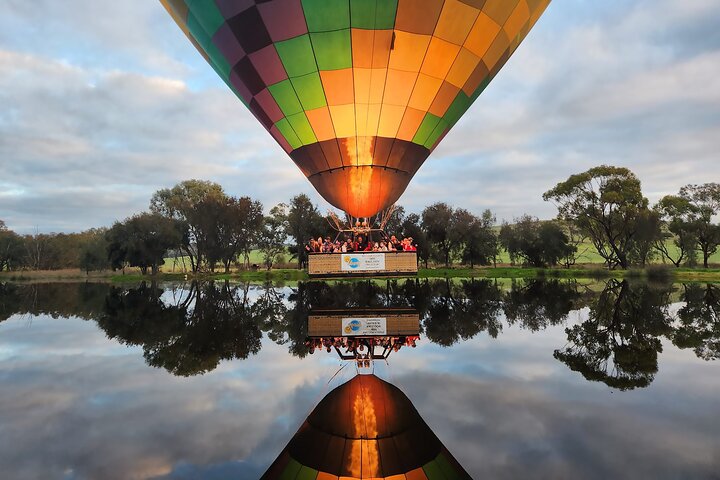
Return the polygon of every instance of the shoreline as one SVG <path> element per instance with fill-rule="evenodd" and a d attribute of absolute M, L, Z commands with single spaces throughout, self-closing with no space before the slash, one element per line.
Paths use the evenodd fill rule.
<path fill-rule="evenodd" d="M 94 272 L 87 274 L 80 270 L 34 271 L 0 272 L 0 282 L 78 282 L 127 283 L 131 282 L 152 281 L 182 282 L 187 281 L 248 281 L 252 282 L 330 280 L 412 278 L 424 279 L 435 278 L 494 278 L 517 279 L 587 279 L 602 280 L 610 278 L 644 279 L 661 281 L 684 282 L 701 282 L 720 283 L 720 268 L 675 268 L 653 265 L 645 269 L 609 270 L 598 267 L 570 268 L 525 268 L 508 266 L 465 268 L 420 268 L 417 275 L 323 278 L 310 279 L 305 270 L 291 269 L 259 270 L 209 274 L 161 273 L 157 275 L 142 275 L 138 272 L 122 273 L 110 271 Z"/>

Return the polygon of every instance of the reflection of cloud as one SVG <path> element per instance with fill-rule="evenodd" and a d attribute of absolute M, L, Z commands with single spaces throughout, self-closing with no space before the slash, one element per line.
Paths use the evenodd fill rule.
<path fill-rule="evenodd" d="M 93 479 L 161 478 L 167 480 L 239 478 L 257 478 L 293 436 L 298 427 L 322 397 L 354 372 L 346 367 L 330 385 L 325 384 L 338 368 L 337 356 L 319 352 L 302 360 L 287 355 L 287 347 L 264 340 L 261 352 L 244 361 L 223 362 L 214 372 L 184 379 L 144 365 L 141 348 L 127 348 L 107 339 L 91 320 L 14 317 L 0 324 L 0 352 L 10 352 L 0 363 L 0 471 L 19 479 L 67 477 Z M 484 334 L 446 349 L 422 340 L 416 349 L 403 349 L 390 357 L 390 366 L 378 365 L 379 375 L 401 388 L 445 445 L 474 478 L 526 478 L 529 471 L 536 478 L 709 478 L 720 469 L 720 419 L 715 415 L 720 384 L 716 363 L 699 361 L 691 351 L 679 351 L 665 342 L 656 380 L 646 389 L 622 393 L 588 381 L 552 358 L 552 350 L 565 344 L 564 326 L 555 326 L 534 334 L 509 325 L 496 340 Z"/>
<path fill-rule="evenodd" d="M 587 382 L 552 358 L 552 350 L 565 341 L 563 327 L 558 326 L 533 334 L 509 326 L 497 340 L 480 337 L 453 347 L 452 354 L 422 370 L 403 369 L 393 380 L 411 399 L 423 417 L 458 460 L 474 478 L 526 478 L 529 471 L 534 478 L 711 478 L 720 468 L 720 419 L 713 413 L 717 407 L 716 392 L 720 390 L 720 380 L 715 373 L 715 365 L 698 361 L 690 351 L 679 351 L 667 342 L 664 346 L 659 374 L 650 388 L 632 392 L 615 392 L 604 385 Z M 527 365 L 533 370 L 530 374 L 521 371 Z"/>
<path fill-rule="evenodd" d="M 19 319 L 11 319 L 0 324 L 0 350 L 17 342 L 24 345 L 0 365 L 0 471 L 13 473 L 12 478 L 62 478 L 64 472 L 72 470 L 72 478 L 109 479 L 152 478 L 177 471 L 176 479 L 205 465 L 220 478 L 225 471 L 257 472 L 268 465 L 310 410 L 320 387 L 316 381 L 327 374 L 327 367 L 314 362 L 300 362 L 287 355 L 284 347 L 265 342 L 262 362 L 255 357 L 246 361 L 225 363 L 213 373 L 189 379 L 174 377 L 163 370 L 146 367 L 139 348 L 127 349 L 105 339 L 92 322 L 36 317 L 31 326 Z M 51 334 L 56 326 L 67 332 L 67 337 L 57 339 Z M 256 450 L 269 439 L 274 439 L 268 449 Z M 104 343 L 105 351 L 96 346 Z"/>

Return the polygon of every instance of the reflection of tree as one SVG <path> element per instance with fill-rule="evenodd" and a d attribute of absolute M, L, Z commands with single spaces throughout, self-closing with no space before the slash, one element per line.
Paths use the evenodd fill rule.
<path fill-rule="evenodd" d="M 259 351 L 262 334 L 255 316 L 255 305 L 248 299 L 249 286 L 233 286 L 226 282 L 219 286 L 213 282 L 200 285 L 193 284 L 183 301 L 175 305 L 165 303 L 161 298 L 163 291 L 153 285 L 130 290 L 114 289 L 108 297 L 106 314 L 97 321 L 110 338 L 116 338 L 123 343 L 142 345 L 147 363 L 153 366 L 162 367 L 176 375 L 186 376 L 204 373 L 213 370 L 222 360 L 243 359 Z"/>
<path fill-rule="evenodd" d="M 660 336 L 669 334 L 671 321 L 668 315 L 668 306 L 671 286 L 659 287 L 646 284 L 637 285 L 614 279 L 609 281 L 595 304 L 591 305 L 587 322 L 566 329 L 569 344 L 562 350 L 554 351 L 554 357 L 566 364 L 573 370 L 581 373 L 587 380 L 604 382 L 611 387 L 625 390 L 647 386 L 651 383 L 658 368 L 657 354 L 662 351 Z"/>
<path fill-rule="evenodd" d="M 579 287 L 577 283 L 553 280 L 516 282 L 508 292 L 490 280 L 448 280 L 390 279 L 381 281 L 301 282 L 287 292 L 268 284 L 257 286 L 212 283 L 184 285 L 168 290 L 145 284 L 135 288 L 119 287 L 92 283 L 0 284 L 0 322 L 15 314 L 42 315 L 96 319 L 108 336 L 126 344 L 141 346 L 149 364 L 164 368 L 177 375 L 194 375 L 212 370 L 223 360 L 248 358 L 259 351 L 263 331 L 271 341 L 287 345 L 291 354 L 304 357 L 308 351 L 306 344 L 308 316 L 313 309 L 334 309 L 413 308 L 419 312 L 424 335 L 433 342 L 448 346 L 486 332 L 493 338 L 503 330 L 499 314 L 504 313 L 510 323 L 535 332 L 564 321 L 569 312 L 590 304 L 588 320 L 567 330 L 568 345 L 553 355 L 589 379 L 604 382 L 613 387 L 628 389 L 649 385 L 657 370 L 657 355 L 661 350 L 659 336 L 666 335 L 678 348 L 693 348 L 699 358 L 720 359 L 720 286 L 684 285 L 677 323 L 672 324 L 668 318 L 669 288 L 610 280 L 600 295 Z"/>
<path fill-rule="evenodd" d="M 503 310 L 509 324 L 519 323 L 522 328 L 534 331 L 542 330 L 551 325 L 555 325 L 565 321 L 569 312 L 577 308 L 577 304 L 581 297 L 577 282 L 573 282 L 554 280 L 527 280 L 523 282 L 513 282 L 512 288 L 504 295 Z"/>
<path fill-rule="evenodd" d="M 682 300 L 686 303 L 678 311 L 679 324 L 673 333 L 672 338 L 673 343 L 680 348 L 693 348 L 698 357 L 707 360 L 720 359 L 720 288 L 711 284 L 704 286 L 697 284 L 687 284 L 683 286 Z"/>
<path fill-rule="evenodd" d="M 19 285 L 10 283 L 0 283 L 0 321 L 4 320 L 15 314 L 48 315 L 54 318 L 76 316 L 86 319 L 96 318 L 103 310 L 105 297 L 110 287 L 104 284 L 96 283 L 66 283 L 56 282 Z"/>
<path fill-rule="evenodd" d="M 284 302 L 284 294 L 278 289 L 273 287 L 272 282 L 266 282 L 263 287 L 262 293 L 257 299 L 253 307 L 256 317 L 260 325 L 261 330 L 267 334 L 268 338 L 278 344 L 285 344 L 288 340 L 286 326 L 284 319 L 288 310 Z"/>
<path fill-rule="evenodd" d="M 19 303 L 18 288 L 16 285 L 9 283 L 4 283 L 0 282 L 0 322 L 7 320 L 11 316 L 18 312 L 19 308 Z"/>
<path fill-rule="evenodd" d="M 485 330 L 494 339 L 503 328 L 498 318 L 501 310 L 501 289 L 495 284 L 488 280 L 470 280 L 458 282 L 447 281 L 433 283 L 432 295 L 423 316 L 426 334 L 430 340 L 444 346 L 449 346 L 457 342 L 461 339 L 466 340 Z"/>

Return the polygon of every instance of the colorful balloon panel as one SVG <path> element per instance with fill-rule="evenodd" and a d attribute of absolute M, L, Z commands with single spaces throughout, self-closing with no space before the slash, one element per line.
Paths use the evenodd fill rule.
<path fill-rule="evenodd" d="M 396 387 L 372 375 L 359 375 L 329 393 L 311 413 L 290 442 L 263 476 L 262 480 L 289 479 L 322 480 L 326 479 L 459 480 L 470 479 L 470 477 L 423 420 L 409 399 Z"/>
<path fill-rule="evenodd" d="M 397 201 L 423 162 L 499 71 L 541 15 L 551 0 L 160 0 L 174 19 L 209 63 L 290 156 L 326 201 L 356 217 L 370 216 Z"/>

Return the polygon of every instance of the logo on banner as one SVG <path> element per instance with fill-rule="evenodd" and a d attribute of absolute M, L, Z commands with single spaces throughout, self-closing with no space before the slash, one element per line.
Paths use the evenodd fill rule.
<path fill-rule="evenodd" d="M 351 269 L 356 269 L 360 266 L 360 262 L 358 258 L 347 255 L 343 257 L 345 262 Z"/>

